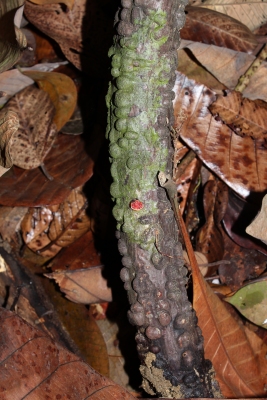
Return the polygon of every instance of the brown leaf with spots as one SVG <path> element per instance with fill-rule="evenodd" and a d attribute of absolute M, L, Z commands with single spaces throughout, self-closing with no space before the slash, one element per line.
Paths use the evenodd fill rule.
<path fill-rule="evenodd" d="M 12 145 L 9 150 L 10 156 L 14 165 L 24 169 L 33 169 L 39 167 L 46 155 L 49 151 L 57 135 L 57 129 L 53 122 L 55 110 L 53 105 L 47 93 L 32 86 L 28 86 L 10 99 L 8 103 L 0 113 L 0 120 L 6 112 L 16 112 L 19 118 L 19 126 L 12 136 Z"/>
<path fill-rule="evenodd" d="M 233 91 L 225 94 L 227 95 L 220 95 L 215 102 L 211 104 L 209 108 L 214 116 L 218 115 L 222 119 L 224 123 L 230 125 L 230 128 L 236 133 L 241 136 L 249 136 L 255 139 L 261 138 L 265 139 L 267 135 L 267 124 L 266 120 L 267 112 L 267 103 L 261 100 L 252 100 L 245 98 L 243 98 L 240 92 Z"/>
<path fill-rule="evenodd" d="M 21 318 L 11 312 L 0 308 L 1 336 L 0 352 L 1 356 L 0 376 L 1 376 L 0 389 L 4 400 L 20 400 L 26 396 L 29 400 L 40 399 L 45 399 L 48 394 L 55 399 L 66 399 L 79 400 L 89 398 L 93 400 L 131 400 L 135 398 L 128 392 L 107 378 L 103 377 L 78 357 L 61 346 L 43 332 L 38 329 L 31 326 Z"/>
<path fill-rule="evenodd" d="M 258 45 L 255 35 L 243 24 L 237 20 L 227 15 L 209 9 L 190 6 L 186 7 L 186 19 L 185 26 L 180 30 L 181 38 L 184 39 L 190 40 L 232 49 L 238 51 L 251 53 Z"/>
<path fill-rule="evenodd" d="M 10 206 L 26 206 L 34 207 L 44 205 L 54 205 L 63 202 L 70 193 L 72 189 L 81 185 L 91 178 L 93 174 L 93 161 L 89 156 L 82 136 L 71 136 L 59 134 L 45 160 L 45 165 L 48 172 L 54 177 L 53 181 L 48 180 L 39 168 L 32 170 L 24 170 L 14 167 L 3 176 L 0 180 L 0 204 Z M 73 166 L 73 160 L 75 160 L 75 169 Z"/>
<path fill-rule="evenodd" d="M 245 197 L 249 195 L 251 191 L 264 191 L 267 187 L 267 165 L 265 161 L 267 153 L 266 144 L 263 139 L 258 139 L 254 140 L 249 137 L 241 137 L 235 134 L 228 126 L 217 120 L 212 116 L 208 109 L 210 105 L 215 99 L 215 93 L 203 85 L 199 85 L 195 81 L 187 79 L 184 75 L 177 73 L 176 83 L 174 90 L 176 94 L 174 102 L 174 112 L 176 120 L 176 124 L 180 129 L 180 136 L 191 149 L 195 151 L 200 159 L 229 186 L 237 192 L 240 196 Z M 181 121 L 179 117 L 183 112 L 183 120 Z"/>
<path fill-rule="evenodd" d="M 223 238 L 220 229 L 219 230 L 220 223 L 224 215 L 228 200 L 228 193 L 227 186 L 222 182 L 217 179 L 207 182 L 204 188 L 203 201 L 206 222 L 198 231 L 196 239 L 196 250 L 204 254 L 210 263 L 217 261 L 222 259 L 224 250 L 223 243 Z M 214 272 L 211 269 L 210 272 Z"/>
<path fill-rule="evenodd" d="M 65 74 L 54 72 L 28 71 L 24 71 L 23 74 L 37 82 L 38 86 L 43 90 L 48 93 L 51 100 L 54 105 L 56 111 L 54 116 L 53 121 L 56 124 L 58 132 L 62 128 L 72 115 L 75 109 L 77 101 L 77 90 L 75 85 L 72 79 Z"/>
<path fill-rule="evenodd" d="M 11 111 L 0 112 L 0 177 L 11 168 L 13 164 L 10 154 L 10 148 L 12 145 L 12 139 L 19 126 L 19 120 L 18 116 L 15 112 Z"/>
<path fill-rule="evenodd" d="M 75 0 L 29 0 L 33 3 L 41 5 L 44 4 L 53 4 L 60 3 L 64 4 L 69 8 L 71 9 L 73 7 L 74 1 Z"/>
<path fill-rule="evenodd" d="M 48 207 L 30 208 L 21 225 L 22 235 L 25 243 L 31 250 L 39 253 L 44 257 L 51 257 L 58 253 L 62 247 L 68 246 L 80 237 L 90 229 L 91 221 L 86 212 L 87 205 L 87 201 L 82 191 L 82 186 L 72 190 L 72 191 L 62 204 Z"/>

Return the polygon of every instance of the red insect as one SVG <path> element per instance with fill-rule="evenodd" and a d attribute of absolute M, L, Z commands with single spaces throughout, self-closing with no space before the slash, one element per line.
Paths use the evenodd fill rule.
<path fill-rule="evenodd" d="M 145 204 L 140 201 L 141 200 L 136 199 L 134 201 L 133 199 L 130 203 L 130 205 L 131 209 L 137 211 L 143 209 L 144 205 Z"/>

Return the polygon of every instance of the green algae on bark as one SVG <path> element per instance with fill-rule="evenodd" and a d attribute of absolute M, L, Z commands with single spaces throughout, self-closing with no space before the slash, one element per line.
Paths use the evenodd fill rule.
<path fill-rule="evenodd" d="M 142 364 L 143 387 L 151 394 L 179 393 L 184 397 L 213 397 L 216 385 L 210 372 L 211 363 L 204 359 L 202 334 L 196 323 L 196 317 L 186 293 L 187 271 L 183 262 L 182 247 L 178 239 L 178 234 L 172 210 L 164 189 L 159 186 L 157 178 L 158 170 L 170 174 L 172 167 L 172 151 L 170 134 L 168 125 L 173 123 L 173 109 L 172 104 L 176 65 L 176 50 L 179 44 L 179 30 L 183 27 L 185 0 L 122 0 L 122 7 L 118 12 L 115 20 L 118 34 L 114 37 L 114 44 L 108 53 L 111 58 L 113 79 L 106 98 L 108 109 L 108 121 L 107 136 L 110 142 L 111 172 L 113 179 L 111 194 L 115 203 L 113 214 L 117 222 L 117 233 L 119 250 L 122 255 L 123 268 L 121 275 L 131 306 L 128 316 L 131 323 L 139 327 L 136 336 L 137 348 Z M 163 389 L 158 381 L 162 374 Z M 163 371 L 155 375 L 152 371 Z"/>

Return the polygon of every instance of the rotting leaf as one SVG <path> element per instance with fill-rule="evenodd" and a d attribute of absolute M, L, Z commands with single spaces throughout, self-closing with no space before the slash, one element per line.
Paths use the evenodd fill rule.
<path fill-rule="evenodd" d="M 53 4 L 60 3 L 65 4 L 68 8 L 72 9 L 73 5 L 75 0 L 30 0 L 32 3 L 41 5 L 46 4 Z"/>
<path fill-rule="evenodd" d="M 39 167 L 46 155 L 49 151 L 57 135 L 57 130 L 55 125 L 52 121 L 55 112 L 54 107 L 47 93 L 32 86 L 28 86 L 14 96 L 0 113 L 0 119 L 6 111 L 12 111 L 17 113 L 19 117 L 19 126 L 12 138 L 12 145 L 9 152 L 14 165 L 26 169 L 31 169 Z"/>
<path fill-rule="evenodd" d="M 132 400 L 135 398 L 128 392 L 108 379 L 99 374 L 77 356 L 63 348 L 48 336 L 38 329 L 31 326 L 22 319 L 11 312 L 1 308 L 0 316 L 1 326 L 1 365 L 0 369 L 1 381 L 1 387 L 5 394 L 5 400 L 19 400 L 26 396 L 38 399 L 44 398 L 48 393 L 55 398 L 61 398 L 63 393 L 67 393 L 73 400 L 78 400 L 89 398 L 92 400 L 101 400 L 105 399 L 114 400 L 124 399 L 125 400 Z"/>
<path fill-rule="evenodd" d="M 45 274 L 45 276 L 51 279 L 55 279 L 56 282 L 59 286 L 61 291 L 65 294 L 67 299 L 71 300 L 72 302 L 84 304 L 89 304 L 105 302 L 111 302 L 112 300 L 111 288 L 108 287 L 106 279 L 104 279 L 102 275 L 102 271 L 103 265 L 98 266 L 90 267 L 86 269 L 75 270 L 69 271 L 64 271 L 54 272 L 49 274 Z"/>
<path fill-rule="evenodd" d="M 220 47 L 229 48 L 236 51 L 246 52 L 250 53 L 257 47 L 258 43 L 254 34 L 247 27 L 247 26 L 237 20 L 219 12 L 204 8 L 188 6 L 186 9 L 186 21 L 184 27 L 181 29 L 180 34 L 182 39 L 191 40 L 205 43 L 215 45 Z"/>
<path fill-rule="evenodd" d="M 266 329 L 267 329 L 267 317 L 266 313 L 267 301 L 267 281 L 265 280 L 249 284 L 244 286 L 231 296 L 223 299 L 235 307 L 236 307 L 240 313 L 252 322 L 257 325 Z"/>
<path fill-rule="evenodd" d="M 70 193 L 72 189 L 81 185 L 91 178 L 93 174 L 93 168 L 94 162 L 90 157 L 85 147 L 83 138 L 80 136 L 72 136 L 71 141 L 69 136 L 59 134 L 45 160 L 46 169 L 54 179 L 53 181 L 48 180 L 39 168 L 32 170 L 23 170 L 13 166 L 11 170 L 0 179 L 0 204 L 11 206 L 28 206 L 33 207 L 45 205 L 54 205 L 63 202 Z M 72 161 L 75 160 L 75 169 Z"/>
<path fill-rule="evenodd" d="M 27 71 L 24 71 L 23 74 L 37 82 L 38 86 L 43 90 L 48 93 L 51 100 L 55 107 L 56 111 L 53 121 L 56 124 L 58 132 L 62 128 L 72 115 L 75 109 L 77 101 L 77 90 L 75 85 L 72 79 L 66 75 L 61 73 L 55 72 Z"/>
<path fill-rule="evenodd" d="M 178 72 L 174 90 L 176 94 L 174 104 L 176 124 L 180 129 L 180 136 L 193 151 L 195 151 L 200 159 L 229 186 L 235 190 L 241 197 L 245 197 L 249 195 L 251 191 L 262 191 L 266 189 L 267 185 L 267 175 L 266 152 L 265 141 L 261 139 L 254 140 L 249 137 L 241 137 L 235 134 L 228 126 L 217 120 L 209 113 L 208 108 L 215 98 L 214 93 L 203 85 L 196 84 L 196 82 L 188 79 Z M 182 127 L 180 118 L 181 112 L 184 114 Z"/>
<path fill-rule="evenodd" d="M 255 139 L 260 138 L 265 139 L 267 134 L 267 124 L 266 120 L 267 110 L 267 103 L 261 100 L 252 100 L 245 98 L 243 98 L 241 92 L 234 91 L 223 95 L 218 96 L 215 102 L 211 104 L 209 108 L 214 116 L 218 115 L 226 124 L 230 125 L 230 128 L 236 133 L 241 136 L 249 136 Z"/>
<path fill-rule="evenodd" d="M 13 164 L 12 158 L 10 154 L 10 148 L 12 145 L 12 140 L 13 136 L 19 127 L 19 120 L 18 116 L 15 112 L 11 111 L 4 111 L 0 113 L 0 176 L 9 170 Z"/>
<path fill-rule="evenodd" d="M 252 222 L 246 229 L 246 233 L 262 241 L 266 244 L 267 244 L 267 195 L 265 195 L 262 201 L 262 206 L 260 212 Z"/>

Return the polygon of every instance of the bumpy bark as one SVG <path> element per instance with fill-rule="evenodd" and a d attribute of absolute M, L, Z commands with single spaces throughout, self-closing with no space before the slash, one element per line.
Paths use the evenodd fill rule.
<path fill-rule="evenodd" d="M 117 221 L 119 247 L 124 267 L 121 272 L 121 277 L 125 284 L 131 306 L 129 313 L 130 322 L 139 327 L 136 335 L 137 347 L 142 363 L 140 370 L 143 376 L 143 386 L 148 393 L 161 395 L 167 397 L 213 397 L 215 391 L 210 362 L 204 359 L 202 333 L 196 325 L 197 319 L 188 300 L 186 291 L 187 271 L 183 264 L 182 248 L 179 240 L 172 209 L 164 189 L 158 186 L 157 175 L 159 170 L 170 173 L 172 156 L 170 134 L 166 120 L 171 124 L 173 120 L 172 99 L 176 65 L 176 52 L 179 42 L 179 31 L 183 25 L 185 0 L 122 0 L 122 7 L 118 12 L 116 20 L 118 34 L 109 53 L 112 60 L 112 74 L 114 78 L 110 86 L 107 98 L 109 114 L 107 135 L 110 141 L 111 173 L 114 180 L 111 187 L 111 193 L 116 203 L 113 213 Z"/>

